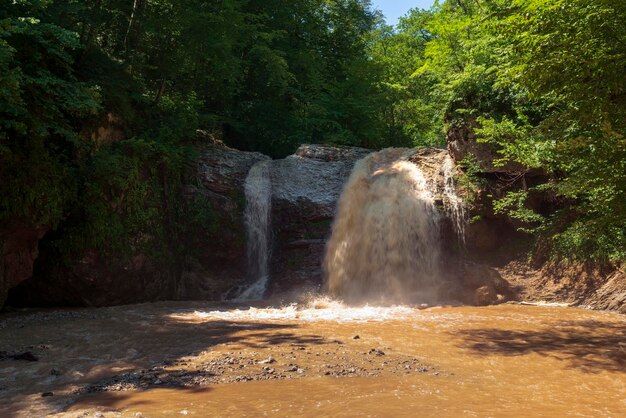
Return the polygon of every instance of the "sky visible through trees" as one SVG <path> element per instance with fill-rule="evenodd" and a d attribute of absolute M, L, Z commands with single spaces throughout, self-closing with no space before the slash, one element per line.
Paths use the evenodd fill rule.
<path fill-rule="evenodd" d="M 400 17 L 408 13 L 411 8 L 429 9 L 434 4 L 434 0 L 375 0 L 371 2 L 375 9 L 382 11 L 388 24 L 392 25 L 396 25 Z"/>

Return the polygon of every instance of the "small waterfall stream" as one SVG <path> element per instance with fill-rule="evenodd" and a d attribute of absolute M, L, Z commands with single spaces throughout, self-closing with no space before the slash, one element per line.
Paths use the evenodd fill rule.
<path fill-rule="evenodd" d="M 454 176 L 456 168 L 454 161 L 448 154 L 444 160 L 441 169 L 441 175 L 443 176 L 444 186 L 443 192 L 445 200 L 444 200 L 446 212 L 447 215 L 452 222 L 453 227 L 460 244 L 463 248 L 465 245 L 465 239 L 466 217 L 465 204 L 462 198 L 458 195 L 457 190 L 455 176 Z"/>
<path fill-rule="evenodd" d="M 271 189 L 270 168 L 271 160 L 264 160 L 254 165 L 250 170 L 246 179 L 244 188 L 246 201 L 245 215 L 244 213 L 247 238 L 247 263 L 248 279 L 253 283 L 244 288 L 236 295 L 235 300 L 239 301 L 260 300 L 264 297 L 269 279 L 269 264 L 271 249 Z"/>

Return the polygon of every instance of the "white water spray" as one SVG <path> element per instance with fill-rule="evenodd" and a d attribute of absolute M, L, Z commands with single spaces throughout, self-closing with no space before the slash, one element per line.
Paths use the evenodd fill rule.
<path fill-rule="evenodd" d="M 271 229 L 271 191 L 270 168 L 271 161 L 267 160 L 256 163 L 251 169 L 245 181 L 245 190 L 246 206 L 244 214 L 247 238 L 247 248 L 248 278 L 254 282 L 237 294 L 236 301 L 262 300 L 266 292 L 269 279 L 269 264 L 271 249 L 270 241 Z"/>

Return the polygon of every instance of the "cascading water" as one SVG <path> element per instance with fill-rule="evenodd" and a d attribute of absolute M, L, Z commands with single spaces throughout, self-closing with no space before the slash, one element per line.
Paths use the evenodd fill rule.
<path fill-rule="evenodd" d="M 324 264 L 331 294 L 350 302 L 374 302 L 383 303 L 428 302 L 434 300 L 439 280 L 440 247 L 439 236 L 439 215 L 435 206 L 435 200 L 424 173 L 407 159 L 411 151 L 404 149 L 387 149 L 368 156 L 356 164 L 340 199 L 331 238 L 328 244 Z"/>
<path fill-rule="evenodd" d="M 456 183 L 454 175 L 456 166 L 452 158 L 448 154 L 444 160 L 441 169 L 441 175 L 443 176 L 444 186 L 443 192 L 445 200 L 445 207 L 447 215 L 451 221 L 457 237 L 461 246 L 465 246 L 465 230 L 466 224 L 465 205 L 463 200 L 457 193 Z"/>
<path fill-rule="evenodd" d="M 263 299 L 269 279 L 269 274 L 271 213 L 271 190 L 270 167 L 271 161 L 267 160 L 257 163 L 251 168 L 245 181 L 245 190 L 246 206 L 244 214 L 247 238 L 247 249 L 248 277 L 253 283 L 239 292 L 234 299 L 239 301 Z"/>

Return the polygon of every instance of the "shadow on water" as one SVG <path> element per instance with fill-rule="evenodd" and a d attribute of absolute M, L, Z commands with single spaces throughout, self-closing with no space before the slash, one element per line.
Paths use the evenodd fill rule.
<path fill-rule="evenodd" d="M 108 392 L 95 395 L 97 398 L 97 403 L 100 408 L 107 409 L 116 410 L 120 404 L 123 404 L 125 409 L 130 409 L 157 404 L 161 401 L 157 398 L 145 398 L 137 399 L 137 395 L 138 391 L 132 391 L 124 393 L 116 392 Z M 201 395 L 208 394 L 213 390 L 209 387 L 198 387 L 196 388 L 176 388 L 181 395 Z M 89 395 L 84 399 L 89 402 Z M 166 389 L 172 389 L 171 387 Z"/>
<path fill-rule="evenodd" d="M 626 373 L 626 323 L 614 323 L 599 321 L 562 321 L 540 330 L 532 330 L 480 329 L 469 329 L 453 332 L 454 337 L 462 337 L 461 348 L 468 349 L 479 355 L 521 356 L 531 354 L 546 356 L 565 362 L 569 368 L 576 368 L 588 373 L 596 373 L 604 371 Z"/>
<path fill-rule="evenodd" d="M 0 329 L 0 349 L 12 352 L 30 349 L 38 358 L 38 362 L 4 361 L 0 365 L 0 416 L 6 417 L 36 415 L 46 415 L 32 410 L 34 402 L 47 411 L 62 409 L 75 402 L 80 394 L 101 391 L 133 375 L 148 375 L 157 380 L 161 370 L 193 356 L 204 355 L 222 344 L 228 344 L 228 350 L 269 349 L 278 345 L 317 345 L 338 343 L 322 336 L 297 333 L 298 324 L 215 319 L 193 317 L 194 310 L 222 310 L 218 307 L 188 304 L 148 304 L 125 308 L 88 309 L 70 317 L 47 313 L 26 315 L 22 321 L 16 316 L 4 317 Z M 165 376 L 157 385 L 152 381 L 138 389 L 143 391 L 158 388 L 180 390 L 186 392 L 196 390 L 207 391 L 208 380 L 217 375 L 205 363 L 202 368 L 190 367 L 178 376 L 169 369 L 161 373 Z M 55 396 L 41 397 L 43 392 L 53 392 Z M 53 370 L 59 370 L 59 376 L 51 376 Z"/>

